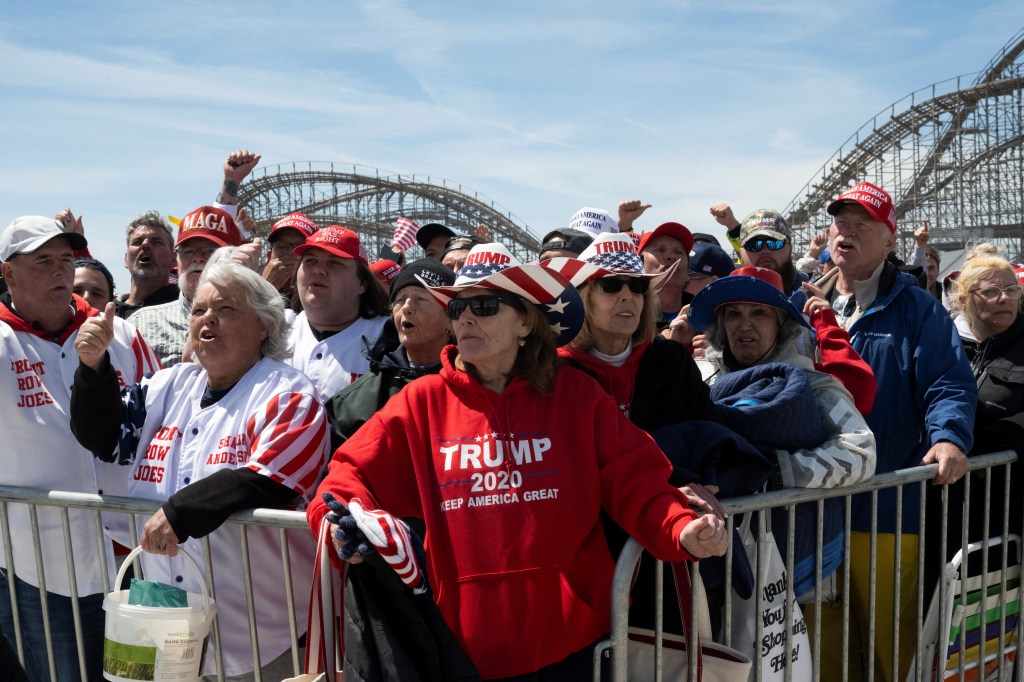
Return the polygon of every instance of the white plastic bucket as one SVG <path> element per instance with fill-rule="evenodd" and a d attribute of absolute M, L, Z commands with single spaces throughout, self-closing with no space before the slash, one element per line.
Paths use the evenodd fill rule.
<path fill-rule="evenodd" d="M 214 600 L 210 598 L 205 579 L 196 561 L 180 547 L 177 551 L 184 557 L 200 577 L 202 594 L 187 593 L 188 607 L 148 607 L 128 604 L 129 590 L 116 590 L 106 595 L 103 605 L 105 616 L 103 675 L 105 679 L 115 682 L 155 681 L 193 682 L 201 679 L 204 647 L 216 612 Z M 120 586 L 127 568 L 143 548 L 137 546 L 127 556 L 117 575 L 115 586 Z"/>

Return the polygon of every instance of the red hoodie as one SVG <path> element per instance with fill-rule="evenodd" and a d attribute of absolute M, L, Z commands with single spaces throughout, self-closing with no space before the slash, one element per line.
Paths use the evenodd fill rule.
<path fill-rule="evenodd" d="M 556 662 L 591 643 L 610 629 L 610 586 L 614 566 L 598 519 L 601 508 L 661 560 L 693 559 L 679 544 L 680 531 L 695 517 L 681 493 L 667 484 L 670 466 L 651 438 L 622 416 L 612 398 L 586 374 L 565 366 L 558 370 L 552 395 L 539 395 L 524 379 L 513 379 L 499 395 L 452 366 L 457 350 L 450 345 L 442 355 L 442 371 L 411 383 L 338 449 L 307 515 L 314 530 L 328 511 L 321 495 L 328 490 L 345 502 L 357 497 L 367 506 L 425 519 L 428 572 L 441 613 L 485 679 L 525 674 Z"/>
<path fill-rule="evenodd" d="M 572 345 L 562 346 L 558 351 L 559 356 L 586 368 L 613 397 L 624 414 L 629 416 L 634 394 L 639 362 L 650 343 L 647 341 L 633 348 L 623 365 L 618 367 L 603 361 Z"/>

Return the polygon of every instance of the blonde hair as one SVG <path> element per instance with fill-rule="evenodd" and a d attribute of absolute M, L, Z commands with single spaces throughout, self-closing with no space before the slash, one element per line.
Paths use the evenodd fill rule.
<path fill-rule="evenodd" d="M 1001 254 L 998 245 L 986 242 L 981 242 L 971 247 L 965 256 L 963 268 L 952 286 L 954 313 L 962 313 L 973 327 L 976 317 L 976 310 L 971 294 L 977 287 L 979 282 L 990 274 L 1001 273 L 1006 273 L 1013 277 L 1016 285 L 1016 272 L 1012 264 Z M 1019 308 L 1024 298 L 1017 303 Z"/>
<path fill-rule="evenodd" d="M 657 295 L 652 285 L 645 295 L 638 326 L 631 337 L 632 346 L 637 346 L 652 339 L 656 331 L 657 318 L 660 311 Z M 594 347 L 591 317 L 590 297 L 593 290 L 593 281 L 587 281 L 578 288 L 583 303 L 585 315 L 583 325 L 579 333 L 571 343 L 572 346 L 584 351 L 589 351 Z"/>

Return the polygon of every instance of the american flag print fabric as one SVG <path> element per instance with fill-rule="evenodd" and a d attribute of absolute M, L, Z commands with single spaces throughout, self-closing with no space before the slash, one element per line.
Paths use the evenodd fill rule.
<path fill-rule="evenodd" d="M 382 557 L 395 571 L 401 580 L 417 594 L 421 594 L 427 590 L 427 585 L 422 571 L 417 562 L 415 547 L 408 528 L 404 523 L 386 511 L 364 509 L 358 498 L 353 498 L 349 504 L 349 509 L 358 527 Z"/>
<path fill-rule="evenodd" d="M 413 247 L 416 243 L 416 235 L 420 228 L 420 226 L 410 219 L 400 215 L 396 221 L 394 235 L 391 244 L 392 248 L 400 252 L 404 252 Z"/>

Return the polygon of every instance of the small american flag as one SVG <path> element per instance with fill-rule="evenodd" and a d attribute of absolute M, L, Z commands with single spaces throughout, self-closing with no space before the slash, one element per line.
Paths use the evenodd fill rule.
<path fill-rule="evenodd" d="M 416 244 L 416 235 L 420 227 L 413 221 L 403 216 L 399 216 L 396 222 L 394 235 L 391 244 L 392 248 L 400 252 L 405 252 Z"/>

